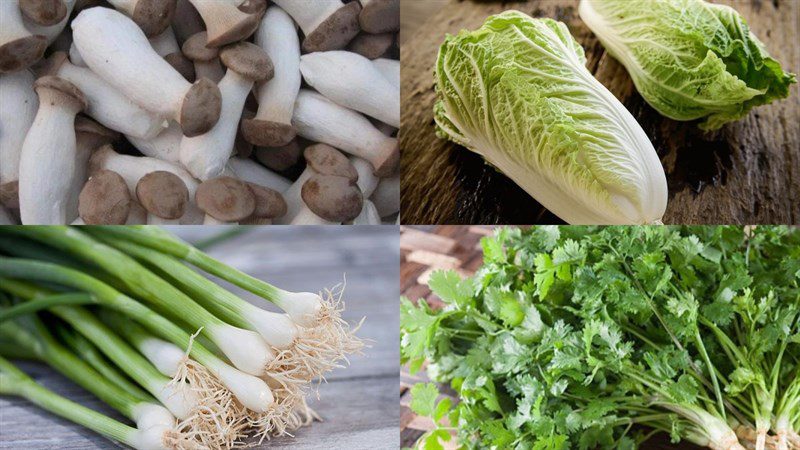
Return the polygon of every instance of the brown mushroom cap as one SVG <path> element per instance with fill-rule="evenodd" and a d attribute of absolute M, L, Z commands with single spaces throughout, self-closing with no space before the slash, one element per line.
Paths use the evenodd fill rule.
<path fill-rule="evenodd" d="M 191 36 L 183 44 L 181 50 L 186 57 L 193 61 L 207 62 L 219 57 L 219 48 L 207 47 L 208 35 L 206 31 L 202 31 Z"/>
<path fill-rule="evenodd" d="M 267 4 L 266 0 L 247 0 L 237 8 L 245 14 L 238 22 L 234 24 L 227 30 L 219 29 L 212 31 L 209 26 L 209 37 L 207 45 L 210 47 L 220 47 L 232 43 L 244 40 L 253 34 L 260 24 L 261 19 L 266 11 Z"/>
<path fill-rule="evenodd" d="M 10 41 L 0 45 L 0 73 L 6 73 L 21 70 L 31 66 L 42 57 L 47 47 L 47 39 L 41 35 L 32 35 Z"/>
<path fill-rule="evenodd" d="M 354 182 L 358 180 L 358 173 L 349 160 L 345 155 L 334 148 L 325 144 L 315 144 L 305 149 L 304 153 L 304 157 L 307 163 L 317 174 L 344 177 Z"/>
<path fill-rule="evenodd" d="M 241 129 L 246 140 L 254 145 L 266 147 L 280 147 L 286 145 L 296 137 L 296 130 L 291 124 L 265 120 L 255 119 L 243 119 Z"/>
<path fill-rule="evenodd" d="M 180 118 L 180 124 L 184 135 L 188 137 L 193 137 L 203 134 L 211 129 L 216 124 L 219 119 L 221 108 L 221 94 L 217 84 L 205 78 L 201 78 L 195 82 L 185 96 L 181 107 Z"/>
<path fill-rule="evenodd" d="M 195 69 L 193 63 L 187 58 L 186 58 L 182 52 L 174 52 L 164 56 L 164 59 L 189 82 L 195 82 Z"/>
<path fill-rule="evenodd" d="M 87 117 L 80 115 L 75 118 L 75 129 L 77 140 L 86 144 L 92 150 L 104 145 L 108 144 L 116 140 L 120 137 L 119 133 L 106 127 Z"/>
<path fill-rule="evenodd" d="M 131 18 L 142 30 L 147 37 L 153 37 L 158 35 L 165 31 L 172 21 L 175 13 L 176 5 L 176 0 L 137 0 L 132 14 Z"/>
<path fill-rule="evenodd" d="M 19 183 L 16 179 L 15 181 L 7 182 L 0 185 L 0 203 L 6 207 L 10 209 L 19 209 Z"/>
<path fill-rule="evenodd" d="M 265 81 L 271 79 L 274 75 L 274 68 L 271 60 L 264 50 L 254 44 L 247 42 L 241 42 L 229 45 L 223 48 L 219 54 L 221 62 L 229 69 L 250 80 L 257 81 Z"/>
<path fill-rule="evenodd" d="M 198 186 L 195 196 L 195 200 L 199 208 L 216 219 L 227 222 L 233 222 L 241 220 L 251 215 L 255 209 L 255 197 L 251 189 L 243 182 L 234 178 L 224 176 L 204 181 Z"/>
<path fill-rule="evenodd" d="M 76 111 L 81 111 L 86 109 L 88 105 L 85 97 L 78 87 L 66 80 L 59 77 L 47 75 L 39 78 L 35 81 L 33 86 L 40 99 L 40 104 L 44 103 L 48 101 L 53 104 L 58 103 L 66 107 L 75 109 Z"/>
<path fill-rule="evenodd" d="M 24 17 L 36 24 L 43 26 L 50 26 L 58 24 L 67 15 L 67 9 L 64 0 L 19 0 L 19 8 Z"/>
<path fill-rule="evenodd" d="M 357 35 L 360 30 L 358 21 L 358 17 L 361 7 L 359 1 L 354 1 L 344 5 L 327 18 L 305 37 L 302 45 L 303 51 L 307 53 L 319 51 L 337 50 L 343 48 Z"/>
<path fill-rule="evenodd" d="M 377 33 L 394 32 L 400 30 L 400 4 L 399 0 L 368 0 L 359 15 L 359 22 L 361 29 L 369 33 Z"/>
<path fill-rule="evenodd" d="M 264 147 L 256 148 L 255 153 L 256 159 L 264 165 L 272 170 L 281 171 L 285 170 L 297 164 L 302 153 L 300 144 L 298 140 L 294 139 L 286 145 L 279 147 Z"/>
<path fill-rule="evenodd" d="M 301 196 L 308 208 L 318 216 L 330 222 L 345 222 L 354 219 L 361 211 L 363 207 L 363 196 L 355 181 L 339 176 L 316 174 L 304 183 L 301 190 Z"/>
<path fill-rule="evenodd" d="M 84 186 L 79 196 L 79 215 L 87 225 L 120 225 L 126 222 L 131 206 L 131 199 L 129 190 L 123 178 L 115 172 L 108 170 L 101 170 L 93 175 Z"/>
<path fill-rule="evenodd" d="M 348 46 L 348 50 L 359 54 L 369 59 L 375 59 L 380 57 L 385 54 L 394 42 L 395 37 L 393 33 L 385 33 L 377 34 L 361 33 L 353 39 Z"/>
<path fill-rule="evenodd" d="M 174 220 L 183 216 L 189 202 L 189 193 L 187 187 L 181 178 L 171 172 L 163 171 L 155 171 L 147 174 L 138 181 L 136 188 L 136 196 L 140 204 L 149 212 L 163 219 Z"/>
<path fill-rule="evenodd" d="M 288 210 L 288 206 L 283 197 L 278 191 L 248 182 L 247 185 L 251 190 L 255 198 L 256 207 L 251 216 L 259 218 L 274 218 L 284 216 Z"/>

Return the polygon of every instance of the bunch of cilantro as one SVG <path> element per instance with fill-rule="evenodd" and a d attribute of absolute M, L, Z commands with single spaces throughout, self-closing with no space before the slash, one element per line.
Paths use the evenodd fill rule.
<path fill-rule="evenodd" d="M 420 448 L 438 450 L 456 429 L 461 448 L 558 450 L 577 449 L 637 449 L 655 433 L 668 433 L 674 443 L 683 440 L 718 450 L 753 449 L 800 450 L 800 375 L 800 230 L 786 227 L 568 227 L 503 228 L 482 240 L 484 264 L 472 278 L 463 279 L 450 271 L 439 271 L 430 278 L 430 287 L 447 305 L 435 311 L 422 299 L 415 305 L 403 298 L 401 309 L 401 356 L 414 373 L 424 366 L 432 380 L 448 384 L 458 393 L 459 401 L 441 400 L 435 384 L 418 384 L 412 388 L 412 410 L 430 417 L 439 425 L 420 439 Z"/>

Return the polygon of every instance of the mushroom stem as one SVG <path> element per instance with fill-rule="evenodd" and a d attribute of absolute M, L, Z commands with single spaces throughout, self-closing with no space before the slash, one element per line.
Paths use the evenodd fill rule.
<path fill-rule="evenodd" d="M 200 79 L 193 85 L 186 81 L 182 75 L 156 53 L 143 33 L 128 17 L 111 9 L 103 8 L 91 8 L 80 13 L 72 23 L 74 41 L 81 55 L 90 68 L 136 103 L 162 117 L 175 119 L 181 126 L 185 135 L 196 136 L 209 130 L 218 121 L 221 103 L 219 88 L 208 80 Z"/>
<path fill-rule="evenodd" d="M 242 180 L 272 189 L 282 193 L 286 191 L 292 184 L 288 179 L 262 166 L 253 160 L 236 157 L 232 157 L 228 162 L 226 173 Z"/>
<path fill-rule="evenodd" d="M 193 62 L 194 66 L 195 74 L 198 79 L 204 77 L 216 83 L 217 83 L 224 77 L 225 71 L 218 57 L 219 53 L 218 48 L 207 47 L 207 34 L 204 30 L 188 38 L 184 43 L 182 49 L 187 58 Z"/>
<path fill-rule="evenodd" d="M 47 46 L 47 42 L 45 36 L 34 34 L 27 30 L 23 23 L 23 17 L 16 1 L 0 1 L 0 73 L 14 72 L 29 67 L 42 57 Z"/>
<path fill-rule="evenodd" d="M 276 71 L 272 79 L 260 84 L 257 88 L 258 111 L 254 118 L 243 120 L 242 131 L 247 141 L 255 145 L 269 147 L 278 147 L 289 144 L 297 133 L 291 123 L 295 101 L 301 85 L 300 64 L 300 46 L 295 24 L 290 16 L 279 7 L 271 7 L 267 11 L 255 35 L 255 43 L 264 50 L 272 61 Z"/>
<path fill-rule="evenodd" d="M 341 223 L 327 221 L 318 216 L 307 207 L 302 207 L 296 215 L 292 219 L 289 223 L 291 225 L 337 225 Z"/>
<path fill-rule="evenodd" d="M 378 71 L 398 89 L 400 88 L 400 61 L 384 58 L 379 58 L 372 61 L 372 63 Z"/>
<path fill-rule="evenodd" d="M 289 14 L 301 28 L 305 36 L 303 43 L 303 51 L 308 52 L 324 51 L 344 48 L 359 32 L 358 15 L 361 10 L 360 4 L 356 1 L 345 4 L 340 0 L 316 0 L 312 2 L 299 2 L 295 0 L 274 0 L 274 2 Z"/>
<path fill-rule="evenodd" d="M 0 76 L 0 123 L 2 127 L 0 134 L 0 175 L 0 203 L 11 209 L 19 209 L 18 188 L 20 154 L 28 131 L 35 118 L 38 107 L 38 98 L 33 89 L 34 77 L 30 71 L 24 70 L 9 74 Z"/>
<path fill-rule="evenodd" d="M 79 88 L 86 98 L 88 105 L 86 113 L 105 126 L 122 133 L 144 139 L 152 139 L 165 128 L 165 121 L 146 110 L 129 99 L 118 89 L 107 82 L 88 68 L 77 66 L 69 62 L 67 55 L 62 52 L 56 52 L 48 59 L 43 71 L 47 74 L 54 75 L 69 81 Z"/>
<path fill-rule="evenodd" d="M 176 0 L 107 0 L 112 6 L 132 19 L 142 30 L 146 36 L 151 37 L 159 35 L 168 27 L 174 15 L 176 7 Z"/>
<path fill-rule="evenodd" d="M 331 51 L 306 54 L 301 57 L 300 68 L 305 81 L 327 98 L 340 105 L 363 113 L 395 127 L 400 126 L 400 94 L 398 89 L 382 75 L 370 60 L 356 53 L 345 51 Z"/>
<path fill-rule="evenodd" d="M 375 174 L 380 177 L 388 176 L 395 172 L 399 163 L 399 148 L 397 140 L 386 136 L 378 130 L 362 115 L 332 102 L 321 95 L 309 90 L 301 90 L 296 101 L 293 122 L 300 136 L 316 142 L 326 143 L 336 148 L 369 161 L 373 166 Z"/>
<path fill-rule="evenodd" d="M 23 144 L 19 168 L 20 177 L 19 184 L 20 216 L 23 224 L 66 224 L 69 201 L 69 189 L 76 174 L 76 136 L 74 126 L 76 114 L 87 107 L 85 100 L 77 87 L 65 80 L 46 75 L 35 82 L 34 87 L 39 97 L 39 108 Z"/>
<path fill-rule="evenodd" d="M 179 162 L 179 149 L 181 140 L 183 135 L 179 125 L 171 120 L 169 126 L 156 136 L 150 139 L 137 138 L 131 135 L 126 135 L 127 140 L 144 155 L 166 161 L 173 162 Z"/>
<path fill-rule="evenodd" d="M 249 0 L 245 2 L 238 0 L 218 0 L 214 1 L 196 0 L 189 0 L 203 19 L 208 33 L 208 46 L 217 47 L 246 39 L 255 31 L 266 8 L 266 2 L 262 0 Z"/>
<path fill-rule="evenodd" d="M 220 57 L 229 69 L 218 85 L 222 94 L 222 105 L 221 120 L 208 132 L 199 136 L 182 138 L 180 146 L 180 161 L 197 179 L 206 180 L 221 175 L 233 151 L 239 123 L 247 96 L 251 91 L 255 81 L 271 78 L 273 71 L 272 64 L 264 52 L 253 44 L 243 42 L 223 48 Z"/>
<path fill-rule="evenodd" d="M 194 66 L 182 52 L 171 26 L 167 26 L 167 28 L 160 34 L 149 39 L 149 41 L 156 53 L 162 57 L 186 79 L 191 81 L 195 79 L 195 71 Z"/>

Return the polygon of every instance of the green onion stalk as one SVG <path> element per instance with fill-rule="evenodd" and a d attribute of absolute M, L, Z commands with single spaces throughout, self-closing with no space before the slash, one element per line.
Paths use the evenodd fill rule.
<path fill-rule="evenodd" d="M 137 427 L 133 438 L 135 448 L 156 448 L 175 449 L 204 448 L 208 446 L 197 439 L 203 437 L 184 425 L 179 425 L 172 413 L 135 384 L 124 389 L 106 378 L 69 350 L 58 343 L 39 319 L 32 315 L 26 318 L 28 327 L 24 327 L 14 322 L 5 322 L 0 325 L 0 335 L 12 339 L 19 348 L 29 353 L 37 359 L 49 365 L 97 397 L 135 423 Z"/>
<path fill-rule="evenodd" d="M 262 425 L 269 428 L 269 432 L 278 434 L 285 433 L 284 417 L 287 413 L 275 404 L 271 390 L 265 381 L 232 367 L 197 343 L 192 343 L 192 337 L 178 326 L 131 298 L 103 283 L 78 271 L 49 263 L 20 259 L 0 257 L 0 276 L 62 285 L 87 292 L 93 295 L 98 304 L 117 310 L 148 328 L 157 335 L 187 350 L 192 359 L 186 358 L 179 375 L 173 379 L 173 383 L 187 382 L 199 399 L 199 405 L 217 414 L 213 423 L 201 423 L 196 425 L 210 433 L 224 433 L 237 428 L 239 423 L 248 419 L 246 408 L 270 418 Z M 1 288 L 23 298 L 33 298 L 49 294 L 26 283 L 7 278 L 0 280 Z M 202 416 L 194 415 L 199 421 Z"/>
<path fill-rule="evenodd" d="M 155 413 L 149 412 L 144 414 L 148 420 L 139 420 L 141 429 L 134 428 L 93 410 L 71 401 L 41 386 L 3 357 L 0 357 L 0 394 L 18 396 L 23 398 L 48 411 L 98 433 L 114 441 L 120 442 L 138 450 L 159 450 L 183 448 L 193 448 L 189 446 L 176 446 L 169 440 L 165 438 L 165 434 L 169 434 L 170 426 L 162 423 L 173 417 L 168 413 L 153 421 L 148 419 L 157 417 Z"/>
<path fill-rule="evenodd" d="M 295 385 L 304 385 L 308 382 L 297 376 L 297 372 L 286 372 L 275 366 L 276 355 L 264 339 L 256 332 L 230 325 L 208 311 L 187 295 L 125 254 L 104 244 L 76 228 L 64 227 L 14 227 L 11 232 L 37 240 L 69 253 L 111 274 L 125 285 L 126 289 L 138 297 L 154 305 L 174 312 L 184 321 L 212 341 L 239 370 L 249 374 L 274 380 L 291 391 L 296 391 Z"/>
<path fill-rule="evenodd" d="M 315 327 L 307 328 L 296 325 L 288 315 L 268 311 L 251 304 L 191 269 L 176 258 L 126 240 L 117 239 L 101 230 L 95 230 L 92 234 L 105 243 L 158 270 L 164 277 L 168 278 L 202 305 L 230 324 L 258 332 L 272 348 L 276 356 L 267 369 L 270 373 L 292 374 L 296 378 L 308 381 L 323 377 L 326 372 L 341 366 L 338 362 L 346 360 L 346 354 L 357 352 L 364 344 L 351 333 L 346 335 L 336 333 L 332 335 L 324 335 L 325 328 Z"/>
<path fill-rule="evenodd" d="M 164 230 L 154 227 L 139 226 L 117 227 L 96 226 L 88 228 L 88 232 L 95 233 L 100 231 L 121 240 L 130 241 L 149 248 L 158 252 L 167 254 L 184 261 L 245 290 L 257 295 L 271 302 L 288 314 L 296 325 L 313 331 L 316 340 L 327 341 L 332 348 L 341 348 L 345 353 L 359 350 L 364 344 L 353 336 L 356 329 L 352 329 L 341 317 L 344 306 L 341 300 L 341 291 L 337 294 L 331 291 L 326 291 L 324 300 L 322 295 L 309 292 L 291 292 L 280 289 L 264 281 L 251 276 L 219 261 L 198 249 L 186 243 Z"/>

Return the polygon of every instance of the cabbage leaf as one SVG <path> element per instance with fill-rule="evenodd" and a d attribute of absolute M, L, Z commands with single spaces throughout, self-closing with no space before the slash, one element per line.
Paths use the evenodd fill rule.
<path fill-rule="evenodd" d="M 769 56 L 763 44 L 753 35 L 744 19 L 731 7 L 707 3 L 701 0 L 582 0 L 579 9 L 580 16 L 612 56 L 624 65 L 641 95 L 658 112 L 672 119 L 685 121 L 704 118 L 699 127 L 706 130 L 716 130 L 726 123 L 743 118 L 753 108 L 788 96 L 790 84 L 797 82 L 794 75 L 783 71 L 778 61 Z"/>
<path fill-rule="evenodd" d="M 564 24 L 550 19 L 534 19 L 518 11 L 507 11 L 491 17 L 476 31 L 463 30 L 456 36 L 448 35 L 440 48 L 435 70 L 436 89 L 439 99 L 434 109 L 438 136 L 451 140 L 482 156 L 487 162 L 509 177 L 552 212 L 570 223 L 638 224 L 659 222 L 666 208 L 667 190 L 665 175 L 653 146 L 637 122 L 618 100 L 585 69 L 585 53 Z"/>

